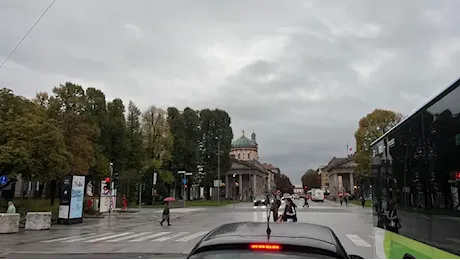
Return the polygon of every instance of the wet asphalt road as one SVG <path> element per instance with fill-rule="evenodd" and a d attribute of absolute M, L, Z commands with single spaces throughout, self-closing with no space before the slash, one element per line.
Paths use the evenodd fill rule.
<path fill-rule="evenodd" d="M 171 226 L 159 226 L 162 209 L 142 209 L 140 213 L 127 213 L 101 219 L 85 219 L 84 224 L 68 226 L 58 225 L 53 225 L 50 230 L 42 231 L 27 231 L 21 230 L 18 234 L 0 235 L 0 244 L 2 248 L 0 258 L 149 258 L 185 258 L 201 237 L 214 228 L 224 223 L 242 221 L 267 221 L 267 210 L 265 206 L 255 207 L 250 203 L 240 203 L 242 204 L 219 207 L 199 208 L 171 209 Z M 372 214 L 369 208 L 363 209 L 353 205 L 341 207 L 335 203 L 327 201 L 323 203 L 310 203 L 310 208 L 298 208 L 298 222 L 304 222 L 315 223 L 331 227 L 342 242 L 349 254 L 357 254 L 367 258 L 374 258 Z M 303 200 L 297 200 L 296 205 L 303 205 Z"/>

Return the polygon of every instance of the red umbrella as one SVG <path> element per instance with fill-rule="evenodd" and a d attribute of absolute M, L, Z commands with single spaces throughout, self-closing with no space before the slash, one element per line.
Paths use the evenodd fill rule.
<path fill-rule="evenodd" d="M 167 202 L 171 202 L 175 201 L 175 198 L 171 197 L 167 197 L 162 201 Z"/>

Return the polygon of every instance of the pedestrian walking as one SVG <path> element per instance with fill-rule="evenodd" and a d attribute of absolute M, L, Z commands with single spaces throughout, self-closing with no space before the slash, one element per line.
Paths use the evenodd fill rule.
<path fill-rule="evenodd" d="M 307 206 L 308 207 L 309 207 L 308 198 L 306 194 L 304 198 L 304 203 L 303 207 Z"/>
<path fill-rule="evenodd" d="M 365 200 L 363 194 L 360 198 L 363 209 L 365 206 Z"/>
<path fill-rule="evenodd" d="M 159 223 L 163 226 L 164 221 L 167 221 L 169 227 L 170 225 L 171 227 L 170 220 L 170 207 L 169 202 L 166 202 L 165 205 L 165 207 L 163 211 L 162 217 L 162 221 Z"/>
<path fill-rule="evenodd" d="M 271 209 L 274 221 L 275 222 L 277 221 L 279 217 L 278 214 L 279 209 L 281 205 L 281 202 L 277 197 L 276 195 L 272 204 L 271 203 L 271 208 L 269 209 Z"/>

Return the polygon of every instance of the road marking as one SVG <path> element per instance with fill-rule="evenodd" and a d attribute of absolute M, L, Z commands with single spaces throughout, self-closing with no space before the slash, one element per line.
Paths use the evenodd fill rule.
<path fill-rule="evenodd" d="M 106 236 L 114 234 L 115 233 L 104 233 L 106 234 L 101 234 L 93 236 L 92 236 L 89 237 L 85 236 L 78 238 L 67 240 L 62 242 L 68 243 L 75 242 L 77 242 L 82 241 L 86 239 L 90 239 L 97 238 L 102 236 Z"/>
<path fill-rule="evenodd" d="M 186 242 L 190 240 L 194 239 L 198 237 L 203 236 L 209 232 L 207 231 L 201 231 L 203 232 L 198 232 L 194 234 L 181 238 L 175 241 L 178 242 Z"/>
<path fill-rule="evenodd" d="M 89 240 L 85 241 L 86 242 L 97 242 L 105 240 L 119 237 L 132 234 L 134 232 L 127 232 L 123 233 L 107 236 L 102 237 Z"/>
<path fill-rule="evenodd" d="M 61 242 L 68 239 L 81 238 L 83 236 L 88 236 L 90 237 L 95 235 L 95 233 L 91 233 L 83 235 L 82 234 L 74 236 L 60 238 L 48 240 L 42 241 L 40 241 L 44 243 Z"/>
<path fill-rule="evenodd" d="M 151 241 L 153 242 L 160 242 L 175 238 L 181 236 L 188 234 L 190 232 L 180 232 L 178 233 L 169 235 L 169 236 L 162 237 L 154 240 Z"/>
<path fill-rule="evenodd" d="M 361 247 L 372 247 L 371 245 L 364 240 L 362 239 L 357 235 L 346 235 L 346 237 L 352 241 L 356 246 Z"/>
<path fill-rule="evenodd" d="M 191 212 L 200 211 L 204 209 L 202 208 L 173 208 L 175 209 L 170 209 L 171 213 L 187 213 Z M 155 211 L 155 213 L 161 213 L 164 211 L 162 210 L 157 210 L 159 211 Z"/>
<path fill-rule="evenodd" d="M 374 235 L 369 235 L 369 236 L 373 241 L 375 239 Z"/>
<path fill-rule="evenodd" d="M 139 242 L 154 238 L 155 238 L 165 235 L 172 233 L 170 232 L 162 232 L 154 234 L 151 235 L 136 239 L 128 241 L 131 242 Z"/>
<path fill-rule="evenodd" d="M 445 239 L 453 242 L 458 243 L 460 244 L 460 239 L 456 238 L 445 238 Z"/>
<path fill-rule="evenodd" d="M 121 241 L 135 238 L 145 235 L 152 233 L 150 232 L 140 232 L 142 233 L 138 233 L 123 237 L 112 239 L 105 242 L 117 242 Z"/>

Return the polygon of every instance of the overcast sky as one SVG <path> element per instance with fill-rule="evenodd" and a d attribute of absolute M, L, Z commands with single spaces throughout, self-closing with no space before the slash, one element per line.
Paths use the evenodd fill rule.
<path fill-rule="evenodd" d="M 12 88 L 16 94 L 33 97 L 37 91 L 50 91 L 53 86 L 68 81 L 103 90 L 109 100 L 118 96 L 126 102 L 133 100 L 142 110 L 151 105 L 202 108 L 223 108 L 230 114 L 235 138 L 240 137 L 243 129 L 249 134 L 254 130 L 257 134 L 261 161 L 275 164 L 297 184 L 305 171 L 327 163 L 334 156 L 345 156 L 347 142 L 354 148 L 354 134 L 359 119 L 376 108 L 390 109 L 407 114 L 435 93 L 460 77 L 460 19 L 455 11 L 460 9 L 460 1 L 334 1 L 322 1 L 236 0 L 152 1 L 79 0 L 75 1 L 57 1 L 47 14 L 0 71 L 0 87 Z M 52 0 L 0 0 L 0 62 L 11 51 L 49 4 Z"/>

